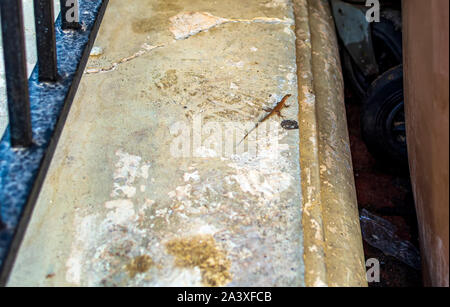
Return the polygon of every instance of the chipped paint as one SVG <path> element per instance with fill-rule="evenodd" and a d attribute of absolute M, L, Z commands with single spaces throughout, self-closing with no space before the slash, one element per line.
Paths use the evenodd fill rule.
<path fill-rule="evenodd" d="M 90 56 L 92 57 L 96 57 L 101 56 L 104 52 L 103 48 L 99 46 L 95 46 L 91 49 Z"/>
<path fill-rule="evenodd" d="M 200 179 L 199 173 L 198 170 L 192 173 L 185 173 L 183 177 L 184 177 L 184 181 L 187 182 L 190 180 L 197 181 L 201 180 Z"/>
<path fill-rule="evenodd" d="M 148 171 L 151 164 L 145 164 L 141 166 L 141 157 L 130 155 L 120 150 L 118 150 L 115 155 L 119 157 L 119 160 L 116 165 L 116 169 L 113 176 L 114 183 L 114 187 L 111 193 L 111 197 L 121 196 L 125 196 L 131 198 L 135 196 L 136 192 L 136 187 L 133 186 L 137 178 L 141 177 L 147 180 L 148 176 Z"/>
<path fill-rule="evenodd" d="M 86 248 L 88 248 L 89 242 L 91 241 L 90 234 L 95 233 L 96 221 L 96 215 L 92 215 L 84 218 L 77 217 L 74 221 L 74 226 L 76 230 L 77 234 L 76 238 L 72 246 L 71 250 L 71 254 L 66 263 L 67 270 L 66 273 L 66 280 L 70 283 L 74 284 L 79 285 L 81 281 L 82 268 L 84 264 L 83 259 L 83 255 Z"/>
<path fill-rule="evenodd" d="M 281 193 L 289 188 L 293 180 L 292 175 L 287 171 L 289 167 L 289 161 L 284 157 L 282 153 L 289 150 L 288 144 L 278 144 L 274 150 L 272 139 L 260 139 L 258 142 L 258 155 L 254 156 L 247 152 L 239 155 L 235 155 L 231 158 L 232 162 L 228 165 L 236 170 L 236 175 L 231 176 L 239 185 L 243 192 L 260 197 L 259 201 L 266 203 L 270 202 L 274 200 L 279 200 Z M 282 139 L 283 135 L 278 138 Z"/>
<path fill-rule="evenodd" d="M 137 254 L 133 260 L 129 260 L 133 253 L 140 253 L 140 249 L 133 248 L 139 242 L 145 239 L 146 230 L 141 226 L 142 219 L 154 203 L 154 201 L 146 199 L 136 212 L 136 206 L 132 199 L 136 194 L 137 179 L 148 179 L 150 164 L 143 161 L 141 157 L 130 154 L 120 149 L 115 154 L 117 161 L 114 165 L 113 180 L 110 197 L 113 198 L 104 203 L 105 211 L 101 214 L 89 214 L 84 216 L 78 211 L 74 221 L 76 227 L 74 244 L 72 244 L 70 256 L 66 264 L 67 268 L 66 281 L 79 286 L 83 282 L 89 285 L 100 285 L 102 281 L 102 273 L 107 271 L 118 280 L 114 281 L 119 285 L 125 280 L 119 275 L 122 270 L 121 263 L 128 261 L 128 271 L 138 258 Z M 110 270 L 112 265 L 117 268 Z M 125 252 L 128 248 L 130 253 Z M 128 197 L 122 200 L 123 196 Z"/>
<path fill-rule="evenodd" d="M 202 31 L 205 31 L 211 28 L 224 23 L 230 22 L 230 19 L 221 18 L 213 15 L 207 12 L 184 12 L 170 18 L 172 24 L 169 29 L 177 40 L 185 39 Z"/>

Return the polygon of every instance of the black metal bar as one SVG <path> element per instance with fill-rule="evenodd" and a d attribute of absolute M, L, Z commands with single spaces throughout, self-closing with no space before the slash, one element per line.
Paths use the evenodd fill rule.
<path fill-rule="evenodd" d="M 13 147 L 27 147 L 31 145 L 32 141 L 32 136 L 30 110 L 27 69 L 26 66 L 26 54 L 21 0 L 1 0 L 0 3 L 2 29 L 4 56 L 5 71 L 9 118 L 11 143 Z"/>
<path fill-rule="evenodd" d="M 40 81 L 48 81 L 52 82 L 58 80 L 56 46 L 54 22 L 54 17 L 53 0 L 34 0 L 34 8 L 35 24 L 38 60 L 39 78 Z"/>
<path fill-rule="evenodd" d="M 29 81 L 32 115 L 35 141 L 32 146 L 19 153 L 9 147 L 8 136 L 8 130 L 0 141 L 0 203 L 2 207 L 3 221 L 6 227 L 0 230 L 0 287 L 6 285 L 17 254 L 33 212 L 34 207 L 58 142 L 84 70 L 86 65 L 109 0 L 80 0 L 83 24 L 86 30 L 69 33 L 62 30 L 60 17 L 55 23 L 57 51 L 59 60 L 58 67 L 61 78 L 54 84 L 42 83 L 38 82 L 38 68 L 34 69 Z"/>
<path fill-rule="evenodd" d="M 62 29 L 65 30 L 77 30 L 81 28 L 81 26 L 79 18 L 79 1 L 77 0 L 60 0 L 61 13 L 62 23 Z"/>

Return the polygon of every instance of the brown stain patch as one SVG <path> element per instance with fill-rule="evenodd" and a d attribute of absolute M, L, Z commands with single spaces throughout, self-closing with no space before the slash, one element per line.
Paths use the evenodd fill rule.
<path fill-rule="evenodd" d="M 166 244 L 167 251 L 171 254 L 175 256 L 175 264 L 180 267 L 199 267 L 202 275 L 202 281 L 204 285 L 213 287 L 226 285 L 228 283 L 232 280 L 230 272 L 229 272 L 231 264 L 223 251 L 219 249 L 214 238 L 209 235 L 199 235 L 197 236 L 172 240 Z"/>
<path fill-rule="evenodd" d="M 167 71 L 166 71 L 164 76 L 158 81 L 160 82 L 155 83 L 155 86 L 159 89 L 167 89 L 177 84 L 178 78 L 176 72 L 176 70 L 172 69 Z"/>
<path fill-rule="evenodd" d="M 161 15 L 156 15 L 149 18 L 141 18 L 134 20 L 131 24 L 131 28 L 134 33 L 139 34 L 144 34 L 152 32 L 161 31 L 169 26 L 169 16 Z"/>
<path fill-rule="evenodd" d="M 151 31 L 157 28 L 158 24 L 158 22 L 156 22 L 154 18 L 144 18 L 136 20 L 132 24 L 132 28 L 133 32 L 138 33 L 146 33 Z"/>
<path fill-rule="evenodd" d="M 147 12 L 154 12 L 151 17 L 141 18 L 137 18 L 132 22 L 131 27 L 133 32 L 139 34 L 143 34 L 165 29 L 169 27 L 169 18 L 174 15 L 183 10 L 183 7 L 173 3 L 175 1 L 169 1 L 165 0 L 157 1 L 152 0 L 145 3 L 139 4 L 140 10 Z"/>
<path fill-rule="evenodd" d="M 126 265 L 126 269 L 128 272 L 130 277 L 133 278 L 138 274 L 147 272 L 154 264 L 154 263 L 151 257 L 147 255 L 142 255 L 133 259 L 130 263 Z"/>

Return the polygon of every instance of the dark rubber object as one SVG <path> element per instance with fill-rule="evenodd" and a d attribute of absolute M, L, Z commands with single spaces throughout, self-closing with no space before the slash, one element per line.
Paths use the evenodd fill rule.
<path fill-rule="evenodd" d="M 368 90 L 362 109 L 361 119 L 362 137 L 372 155 L 378 160 L 402 168 L 407 167 L 408 163 L 404 109 L 403 82 L 403 66 L 399 65 L 386 72 L 374 81 Z"/>

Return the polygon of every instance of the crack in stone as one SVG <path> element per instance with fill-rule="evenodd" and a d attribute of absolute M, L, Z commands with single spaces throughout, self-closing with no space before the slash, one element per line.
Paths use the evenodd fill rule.
<path fill-rule="evenodd" d="M 280 19 L 280 18 L 261 17 L 257 17 L 250 19 L 229 19 L 215 16 L 207 12 L 184 12 L 170 18 L 172 25 L 169 30 L 172 32 L 176 40 L 186 39 L 201 32 L 206 31 L 217 26 L 229 23 L 254 23 L 277 24 L 293 25 L 294 21 L 289 18 Z"/>
<path fill-rule="evenodd" d="M 262 17 L 257 17 L 250 19 L 229 19 L 215 16 L 206 12 L 184 12 L 170 18 L 172 25 L 169 29 L 175 37 L 175 41 L 155 46 L 145 43 L 142 45 L 142 49 L 130 56 L 121 59 L 111 64 L 110 66 L 101 68 L 88 68 L 85 70 L 85 74 L 94 74 L 111 72 L 117 69 L 118 66 L 131 61 L 146 54 L 155 49 L 165 47 L 172 43 L 175 43 L 179 40 L 185 40 L 201 32 L 203 32 L 220 25 L 231 23 L 251 23 L 274 24 L 294 25 L 294 20 L 286 17 L 282 19 L 278 18 Z"/>
<path fill-rule="evenodd" d="M 149 45 L 145 43 L 145 44 L 142 45 L 142 49 L 130 56 L 123 58 L 107 67 L 99 68 L 88 68 L 85 70 L 85 74 L 93 74 L 110 72 L 116 70 L 119 65 L 133 60 L 155 49 L 164 47 L 167 45 L 165 44 L 155 46 Z"/>

